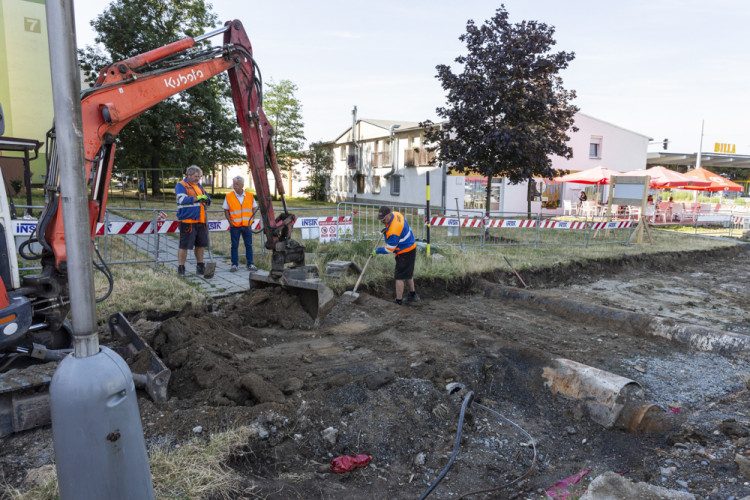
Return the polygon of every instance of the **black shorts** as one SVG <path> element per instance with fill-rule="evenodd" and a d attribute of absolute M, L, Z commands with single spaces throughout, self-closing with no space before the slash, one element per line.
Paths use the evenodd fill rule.
<path fill-rule="evenodd" d="M 396 255 L 395 256 L 396 263 L 394 275 L 394 280 L 408 280 L 413 278 L 416 254 L 416 248 L 408 252 Z"/>
<path fill-rule="evenodd" d="M 204 248 L 208 246 L 208 235 L 205 223 L 189 223 L 181 221 L 179 224 L 180 236 L 179 248 L 191 250 L 195 247 L 202 247 Z"/>

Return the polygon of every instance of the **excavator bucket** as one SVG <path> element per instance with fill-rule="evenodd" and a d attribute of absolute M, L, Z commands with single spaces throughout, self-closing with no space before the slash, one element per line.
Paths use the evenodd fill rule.
<path fill-rule="evenodd" d="M 272 277 L 269 272 L 260 270 L 252 272 L 249 278 L 251 290 L 255 288 L 265 288 L 278 285 L 288 292 L 298 297 L 303 308 L 315 321 L 317 327 L 334 306 L 334 293 L 317 276 L 317 269 L 313 266 L 306 266 L 278 278 Z"/>
<path fill-rule="evenodd" d="M 120 341 L 120 345 L 113 349 L 128 362 L 131 368 L 134 384 L 139 388 L 145 389 L 154 402 L 164 402 L 168 400 L 167 387 L 171 372 L 148 344 L 140 337 L 121 312 L 111 315 L 108 322 L 111 331 Z"/>

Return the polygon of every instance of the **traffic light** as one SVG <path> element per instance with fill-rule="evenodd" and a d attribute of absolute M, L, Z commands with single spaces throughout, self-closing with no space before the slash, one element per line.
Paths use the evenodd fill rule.
<path fill-rule="evenodd" d="M 668 142 L 669 142 L 667 138 L 666 137 L 663 141 L 663 149 L 666 150 L 667 150 L 668 146 Z"/>

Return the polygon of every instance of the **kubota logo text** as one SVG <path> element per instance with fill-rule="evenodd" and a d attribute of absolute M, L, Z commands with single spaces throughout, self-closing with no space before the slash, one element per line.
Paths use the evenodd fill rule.
<path fill-rule="evenodd" d="M 164 79 L 164 82 L 167 88 L 178 88 L 184 85 L 195 82 L 200 79 L 204 78 L 204 75 L 202 71 L 193 69 L 188 75 L 178 74 L 168 79 Z"/>

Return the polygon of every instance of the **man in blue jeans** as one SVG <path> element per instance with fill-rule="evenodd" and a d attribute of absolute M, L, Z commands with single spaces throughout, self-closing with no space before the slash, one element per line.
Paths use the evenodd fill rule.
<path fill-rule="evenodd" d="M 238 248 L 241 235 L 245 246 L 245 252 L 248 271 L 252 271 L 257 270 L 253 263 L 252 235 L 250 227 L 250 224 L 257 208 L 257 203 L 255 203 L 253 194 L 249 191 L 244 191 L 244 179 L 240 176 L 233 178 L 233 190 L 227 194 L 223 205 L 225 216 L 230 225 L 231 249 L 231 272 L 236 272 L 239 264 L 239 253 Z"/>

